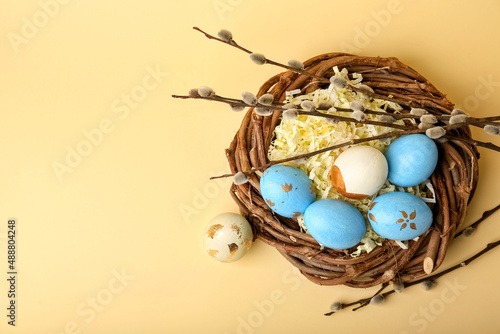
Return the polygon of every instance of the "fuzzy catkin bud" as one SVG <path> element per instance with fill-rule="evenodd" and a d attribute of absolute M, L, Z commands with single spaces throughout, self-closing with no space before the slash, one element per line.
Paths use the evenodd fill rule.
<path fill-rule="evenodd" d="M 436 282 L 434 280 L 429 279 L 422 282 L 422 289 L 426 291 L 431 290 L 434 286 L 435 288 Z"/>
<path fill-rule="evenodd" d="M 459 109 L 453 109 L 451 113 L 451 116 L 460 115 L 467 115 L 463 110 Z"/>
<path fill-rule="evenodd" d="M 359 110 L 356 110 L 352 112 L 352 118 L 359 122 L 363 122 L 366 118 L 366 116 L 364 112 Z"/>
<path fill-rule="evenodd" d="M 288 61 L 288 66 L 289 66 L 295 69 L 300 70 L 304 70 L 304 65 L 302 62 L 293 59 Z"/>
<path fill-rule="evenodd" d="M 328 109 L 332 108 L 332 103 L 324 101 L 318 104 L 318 109 L 321 110 L 330 110 Z"/>
<path fill-rule="evenodd" d="M 241 96 L 242 96 L 242 101 L 248 105 L 252 105 L 252 106 L 256 104 L 257 103 L 257 99 L 255 95 L 253 93 L 247 92 L 243 92 Z"/>
<path fill-rule="evenodd" d="M 242 172 L 237 172 L 233 177 L 233 182 L 235 185 L 239 185 L 247 183 L 249 180 L 246 174 Z"/>
<path fill-rule="evenodd" d="M 281 108 L 286 109 L 295 109 L 296 107 L 296 105 L 292 103 L 288 103 L 282 106 L 284 107 Z"/>
<path fill-rule="evenodd" d="M 365 107 L 363 103 L 359 101 L 352 101 L 350 104 L 350 108 L 355 111 L 362 111 L 362 113 L 365 109 Z"/>
<path fill-rule="evenodd" d="M 468 120 L 468 116 L 464 114 L 457 114 L 459 115 L 454 115 L 450 117 L 449 122 L 449 124 L 455 124 L 464 123 Z"/>
<path fill-rule="evenodd" d="M 394 117 L 393 117 L 389 115 L 380 115 L 379 117 L 379 121 L 387 123 L 394 123 L 395 120 Z"/>
<path fill-rule="evenodd" d="M 240 112 L 244 110 L 245 108 L 244 106 L 240 105 L 231 105 L 231 110 L 235 112 Z"/>
<path fill-rule="evenodd" d="M 345 88 L 347 85 L 347 81 L 344 79 L 338 76 L 332 76 L 330 79 L 330 81 L 335 87 L 340 88 Z"/>
<path fill-rule="evenodd" d="M 236 185 L 241 185 L 247 183 L 249 180 L 247 176 L 243 173 L 242 172 L 238 172 L 238 173 L 234 175 L 233 179 L 233 183 Z"/>
<path fill-rule="evenodd" d="M 330 309 L 332 312 L 336 312 L 341 310 L 343 307 L 342 303 L 338 302 L 334 302 L 330 307 Z"/>
<path fill-rule="evenodd" d="M 465 229 L 464 228 L 463 234 L 465 237 L 469 237 L 473 235 L 475 231 L 475 228 L 470 226 Z"/>
<path fill-rule="evenodd" d="M 420 118 L 420 122 L 422 123 L 426 123 L 433 124 L 437 123 L 438 121 L 436 117 L 436 116 L 428 114 L 424 115 L 423 114 Z"/>
<path fill-rule="evenodd" d="M 232 34 L 229 30 L 225 29 L 221 29 L 217 34 L 220 39 L 226 42 L 229 42 L 233 38 Z"/>
<path fill-rule="evenodd" d="M 208 97 L 214 95 L 214 92 L 212 88 L 206 86 L 202 86 L 198 88 L 198 94 L 202 97 Z"/>
<path fill-rule="evenodd" d="M 192 88 L 194 89 L 190 89 L 188 95 L 189 97 L 194 98 L 200 97 L 199 92 L 198 94 L 198 89 L 196 88 Z"/>
<path fill-rule="evenodd" d="M 268 108 L 262 107 L 255 107 L 254 109 L 255 113 L 261 116 L 269 116 L 273 114 L 273 110 Z"/>
<path fill-rule="evenodd" d="M 420 108 L 411 108 L 410 113 L 411 114 L 415 116 L 417 116 L 419 117 L 428 113 L 427 110 Z"/>
<path fill-rule="evenodd" d="M 335 118 L 328 118 L 326 119 L 329 124 L 331 125 L 335 125 L 339 123 L 339 120 Z"/>
<path fill-rule="evenodd" d="M 445 143 L 449 141 L 447 138 L 442 137 L 438 139 L 437 138 L 437 142 L 443 144 L 441 143 Z"/>
<path fill-rule="evenodd" d="M 313 102 L 308 100 L 304 100 L 303 102 L 302 100 L 301 106 L 304 110 L 309 111 L 311 111 L 315 109 L 316 108 L 314 103 Z"/>
<path fill-rule="evenodd" d="M 434 126 L 432 125 L 434 124 L 426 123 L 419 123 L 418 126 L 419 129 L 428 129 Z"/>
<path fill-rule="evenodd" d="M 267 62 L 266 58 L 263 54 L 257 53 L 253 53 L 249 55 L 251 56 L 250 57 L 253 62 L 259 65 L 262 65 L 266 63 Z"/>
<path fill-rule="evenodd" d="M 373 94 L 374 92 L 374 90 L 370 87 L 364 84 L 361 84 L 357 87 L 360 92 L 364 94 Z"/>
<path fill-rule="evenodd" d="M 486 125 L 483 129 L 487 134 L 492 135 L 500 135 L 500 126 L 494 125 Z"/>
<path fill-rule="evenodd" d="M 297 109 L 288 109 L 283 112 L 283 118 L 287 120 L 296 119 L 298 117 L 299 113 Z"/>
<path fill-rule="evenodd" d="M 433 139 L 438 139 L 442 137 L 446 134 L 446 130 L 442 127 L 434 127 L 427 129 L 425 134 L 430 138 Z"/>
<path fill-rule="evenodd" d="M 376 295 L 371 298 L 370 303 L 372 305 L 378 305 L 383 303 L 384 301 L 384 297 L 381 295 Z"/>
<path fill-rule="evenodd" d="M 396 293 L 401 293 L 404 289 L 405 288 L 404 283 L 400 282 L 397 282 L 393 284 L 393 288 Z"/>
<path fill-rule="evenodd" d="M 265 105 L 270 105 L 272 104 L 274 100 L 274 96 L 271 94 L 267 93 L 263 95 L 258 99 L 258 101 L 259 103 Z"/>

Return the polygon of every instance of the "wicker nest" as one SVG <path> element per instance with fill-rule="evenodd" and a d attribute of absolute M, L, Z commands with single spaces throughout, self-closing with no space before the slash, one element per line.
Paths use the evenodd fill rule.
<path fill-rule="evenodd" d="M 408 249 L 403 249 L 389 239 L 372 251 L 353 258 L 349 255 L 352 250 L 338 250 L 323 248 L 308 234 L 301 232 L 297 220 L 279 216 L 269 209 L 260 194 L 258 175 L 253 174 L 248 183 L 231 186 L 231 193 L 241 212 L 253 226 L 257 238 L 274 247 L 308 279 L 320 285 L 335 285 L 342 284 L 353 287 L 366 288 L 392 281 L 412 282 L 436 270 L 443 262 L 449 245 L 466 215 L 467 206 L 473 195 L 478 179 L 478 153 L 475 147 L 463 140 L 441 140 L 437 142 L 439 149 L 439 163 L 430 180 L 435 190 L 436 204 L 431 205 L 434 217 L 432 227 L 417 240 L 409 240 Z M 332 68 L 336 65 L 340 71 L 345 67 L 349 73 L 363 73 L 363 83 L 369 86 L 380 96 L 398 103 L 404 108 L 403 112 L 409 112 L 412 107 L 423 107 L 435 115 L 450 114 L 454 105 L 425 78 L 413 69 L 394 58 L 365 57 L 341 53 L 330 53 L 317 56 L 304 62 L 306 71 L 328 79 L 334 74 Z M 273 130 L 280 121 L 281 112 L 277 111 L 270 117 L 259 116 L 250 109 L 246 114 L 238 131 L 226 153 L 232 173 L 258 168 L 268 163 L 267 153 L 273 137 Z M 310 76 L 287 70 L 267 80 L 260 89 L 258 96 L 268 93 L 272 93 L 276 101 L 282 102 L 285 98 L 285 92 L 300 88 L 304 94 L 326 86 Z M 467 139 L 471 137 L 470 128 L 464 127 L 452 131 L 453 135 Z"/>

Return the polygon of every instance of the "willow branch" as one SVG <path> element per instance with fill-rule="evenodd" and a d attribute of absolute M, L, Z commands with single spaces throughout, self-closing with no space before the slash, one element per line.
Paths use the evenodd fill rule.
<path fill-rule="evenodd" d="M 305 70 L 292 67 L 272 60 L 265 57 L 266 61 L 265 63 L 280 67 L 289 70 L 305 75 L 306 75 L 318 80 L 323 83 L 330 83 L 330 80 L 320 76 L 311 73 Z M 235 39 L 231 39 L 228 41 L 223 40 L 212 35 L 204 31 L 197 27 L 193 27 L 193 29 L 200 32 L 204 34 L 207 38 L 215 40 L 234 47 L 246 53 L 250 54 L 255 53 L 245 48 L 236 43 Z"/>
<path fill-rule="evenodd" d="M 485 211 L 479 219 L 468 227 L 469 228 L 473 228 L 473 229 L 477 228 L 478 225 L 489 217 L 493 214 L 500 209 L 500 204 L 498 205 L 492 209 Z M 463 232 L 464 230 L 461 231 L 455 234 L 454 238 L 456 238 L 463 234 Z"/>
<path fill-rule="evenodd" d="M 490 142 L 483 142 L 475 140 L 471 138 L 462 137 L 450 135 L 446 134 L 444 137 L 450 140 L 456 140 L 464 142 L 472 145 L 486 148 L 495 151 L 500 152 L 500 147 Z"/>
<path fill-rule="evenodd" d="M 494 249 L 500 245 L 500 240 L 487 244 L 486 247 L 477 253 L 463 261 L 443 271 L 431 276 L 427 276 L 421 279 L 405 284 L 405 287 L 410 287 L 424 282 L 430 280 L 436 280 L 441 277 L 453 271 L 467 266 L 472 262 L 483 255 Z M 385 286 L 382 286 L 380 290 L 371 297 L 367 298 L 363 298 L 353 302 L 342 304 L 342 308 L 350 307 L 356 305 L 360 305 L 357 307 L 352 309 L 353 312 L 363 307 L 368 305 L 370 300 L 375 296 L 379 294 L 385 298 L 395 292 L 395 290 L 391 290 L 383 293 L 379 293 L 385 289 Z M 482 222 L 489 217 L 494 213 L 500 209 L 500 204 L 494 208 L 490 210 L 484 212 L 481 218 L 469 226 L 475 228 Z M 323 315 L 329 316 L 337 312 L 328 312 Z M 460 232 L 455 235 L 455 238 L 462 234 L 462 232 Z"/>
<path fill-rule="evenodd" d="M 335 115 L 319 112 L 318 110 L 310 111 L 305 111 L 301 109 L 297 109 L 300 115 L 304 115 L 327 118 L 339 121 L 351 122 L 359 124 L 368 124 L 402 130 L 408 130 L 414 127 L 387 122 L 375 121 L 367 119 L 360 121 L 353 118 Z M 219 95 L 212 95 L 207 97 L 183 95 L 171 95 L 175 98 L 186 99 L 200 99 L 219 102 L 228 104 L 232 106 L 253 107 L 257 107 L 283 111 L 285 110 L 282 103 L 274 103 L 271 105 L 266 105 L 258 103 L 254 105 L 246 104 L 243 100 L 224 97 Z M 387 115 L 392 116 L 394 115 L 386 112 L 370 111 L 363 112 L 375 115 Z M 352 109 L 342 108 L 336 108 L 337 111 L 342 112 L 352 112 Z M 323 110 L 319 109 L 319 110 L 327 112 L 327 110 Z"/>

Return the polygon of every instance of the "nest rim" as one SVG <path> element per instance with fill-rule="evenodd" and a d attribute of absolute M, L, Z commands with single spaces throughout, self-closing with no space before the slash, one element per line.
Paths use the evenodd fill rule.
<path fill-rule="evenodd" d="M 350 257 L 350 250 L 336 250 L 321 246 L 313 237 L 306 233 L 301 232 L 296 219 L 286 218 L 278 215 L 268 208 L 260 193 L 259 176 L 253 173 L 245 184 L 231 186 L 230 192 L 241 213 L 250 222 L 257 238 L 275 248 L 310 281 L 320 285 L 344 285 L 357 288 L 366 288 L 389 282 L 412 282 L 432 273 L 443 263 L 449 244 L 465 218 L 467 206 L 474 194 L 479 177 L 478 162 L 479 154 L 472 144 L 459 140 L 435 141 L 439 149 L 439 162 L 430 180 L 435 190 L 436 202 L 432 208 L 434 219 L 430 229 L 416 240 L 409 240 L 408 249 L 403 249 L 388 239 L 369 253 L 363 253 L 357 257 Z M 349 73 L 363 73 L 363 84 L 370 86 L 376 93 L 389 99 L 390 94 L 408 113 L 411 107 L 423 107 L 435 115 L 450 114 L 455 106 L 422 75 L 396 58 L 369 57 L 342 53 L 326 53 L 304 61 L 305 71 L 326 78 L 332 77 L 332 67 L 337 66 L 339 70 L 346 68 Z M 266 165 L 269 161 L 267 154 L 273 137 L 274 129 L 280 122 L 282 112 L 276 111 L 269 117 L 258 116 L 251 107 L 245 115 L 239 129 L 226 152 L 232 174 Z M 257 96 L 269 93 L 273 95 L 276 101 L 282 102 L 285 98 L 285 92 L 300 88 L 303 95 L 322 87 L 321 83 L 310 76 L 292 71 L 285 71 L 272 77 L 261 86 Z M 470 128 L 466 126 L 452 131 L 458 137 L 471 138 Z"/>

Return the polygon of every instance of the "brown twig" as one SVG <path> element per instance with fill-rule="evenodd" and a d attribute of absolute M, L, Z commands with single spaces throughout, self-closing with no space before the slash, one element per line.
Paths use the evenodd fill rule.
<path fill-rule="evenodd" d="M 494 151 L 500 152 L 500 147 L 490 142 L 483 142 L 475 140 L 471 138 L 460 137 L 447 134 L 444 137 L 451 140 L 456 140 L 464 142 L 472 145 L 477 146 L 483 147 Z"/>
<path fill-rule="evenodd" d="M 455 270 L 465 267 L 478 258 L 483 255 L 500 245 L 500 240 L 488 244 L 485 248 L 480 251 L 467 259 L 445 270 L 434 275 L 430 276 L 405 284 L 406 288 L 415 285 L 416 285 L 428 280 L 436 280 L 441 277 Z M 363 298 L 353 302 L 342 304 L 342 309 L 359 304 L 359 306 L 351 310 L 355 311 L 363 307 L 368 305 L 370 300 L 375 296 L 379 294 L 385 298 L 395 292 L 395 289 L 381 294 L 379 293 L 384 290 L 386 286 L 382 286 L 377 293 L 372 296 L 368 298 Z M 484 212 L 481 218 L 469 226 L 475 228 L 482 222 L 489 217 L 494 213 L 500 209 L 500 204 L 494 208 L 490 210 Z M 324 314 L 325 316 L 329 316 L 336 312 L 332 311 Z M 461 235 L 463 232 L 460 232 L 455 235 L 455 238 Z"/>
<path fill-rule="evenodd" d="M 421 283 L 428 280 L 436 280 L 441 277 L 457 269 L 463 268 L 468 265 L 473 261 L 483 255 L 500 245 L 500 240 L 488 244 L 484 249 L 462 262 L 456 265 L 451 267 L 446 270 L 434 275 L 411 282 L 405 284 L 405 287 L 410 287 Z M 372 297 L 369 298 L 363 298 L 354 302 L 342 305 L 346 307 L 353 306 L 359 304 L 360 306 L 352 309 L 353 312 L 369 304 L 367 301 L 371 300 Z M 392 290 L 381 294 L 382 297 L 386 298 L 395 292 L 395 290 Z M 330 312 L 323 314 L 326 316 L 332 315 L 332 314 L 337 312 Z"/>
<path fill-rule="evenodd" d="M 320 109 L 312 111 L 305 111 L 299 108 L 298 107 L 299 114 L 304 115 L 320 117 L 331 119 L 338 121 L 351 122 L 359 124 L 368 124 L 402 130 L 406 130 L 414 128 L 410 126 L 397 124 L 389 122 L 385 122 L 375 121 L 367 119 L 360 121 L 354 118 L 335 115 L 320 112 L 317 110 L 326 111 Z M 252 105 L 247 104 L 243 100 L 225 97 L 215 94 L 207 97 L 183 95 L 172 95 L 173 98 L 188 99 L 200 99 L 219 102 L 228 104 L 232 106 L 253 107 L 257 107 L 283 111 L 285 110 L 282 103 L 274 103 L 271 105 L 266 105 L 259 103 Z M 386 112 L 381 112 L 369 110 L 365 110 L 364 113 L 376 115 L 385 115 L 394 116 Z M 337 111 L 342 112 L 353 112 L 353 109 L 343 108 L 336 108 Z"/>
<path fill-rule="evenodd" d="M 492 209 L 485 211 L 479 219 L 468 227 L 469 228 L 473 228 L 473 229 L 477 228 L 478 225 L 489 217 L 493 214 L 500 209 L 500 204 L 498 205 Z M 455 238 L 456 238 L 463 234 L 464 230 L 461 231 L 455 234 Z"/>
<path fill-rule="evenodd" d="M 280 67 L 289 70 L 305 75 L 309 76 L 323 83 L 329 83 L 330 81 L 325 78 L 308 72 L 302 69 L 295 68 L 281 63 L 277 62 L 265 57 L 265 63 Z M 216 40 L 234 47 L 246 53 L 250 54 L 255 53 L 245 48 L 236 43 L 236 42 L 233 38 L 228 41 L 218 38 L 204 31 L 197 27 L 192 28 L 204 34 L 207 38 Z"/>

